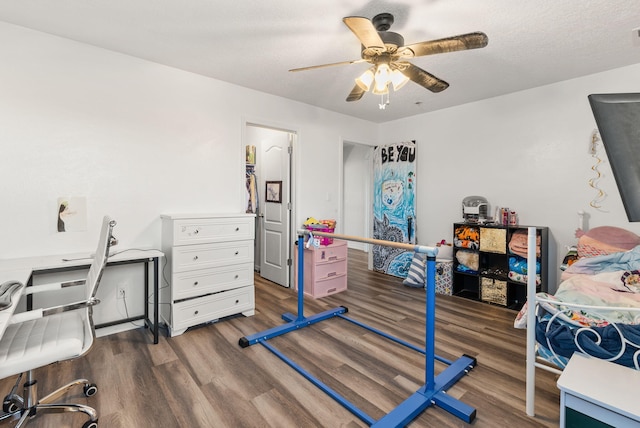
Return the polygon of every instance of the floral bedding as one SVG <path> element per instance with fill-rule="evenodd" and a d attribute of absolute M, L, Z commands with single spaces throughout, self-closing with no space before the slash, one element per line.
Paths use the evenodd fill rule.
<path fill-rule="evenodd" d="M 569 267 L 563 281 L 554 295 L 543 293 L 537 293 L 536 320 L 536 336 L 540 355 L 563 367 L 569 357 L 575 352 L 584 352 L 596 357 L 610 360 L 639 369 L 640 362 L 640 246 L 630 251 L 604 256 L 591 258 L 584 262 L 580 260 Z M 513 321 L 516 328 L 526 328 L 527 304 Z"/>

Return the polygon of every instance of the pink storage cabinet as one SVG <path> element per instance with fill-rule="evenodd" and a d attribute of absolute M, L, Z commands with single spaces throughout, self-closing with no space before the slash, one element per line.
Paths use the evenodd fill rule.
<path fill-rule="evenodd" d="M 315 298 L 323 297 L 343 291 L 347 289 L 347 242 L 342 240 L 334 239 L 332 243 L 318 248 L 312 247 L 304 250 L 304 294 Z M 297 291 L 298 283 L 298 250 L 296 246 L 295 251 L 295 288 Z"/>

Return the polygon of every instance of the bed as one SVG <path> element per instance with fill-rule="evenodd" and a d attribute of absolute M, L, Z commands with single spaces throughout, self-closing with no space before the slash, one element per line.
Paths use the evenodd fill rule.
<path fill-rule="evenodd" d="M 527 328 L 527 371 L 526 412 L 533 417 L 535 413 L 535 372 L 537 368 L 560 374 L 574 352 L 578 352 L 640 370 L 640 244 L 629 250 L 620 251 L 580 258 L 563 272 L 561 282 L 554 294 L 536 293 L 535 280 L 528 280 L 527 303 L 518 314 L 514 322 L 515 328 Z M 529 228 L 528 235 L 529 248 L 535 248 L 535 228 Z M 528 255 L 529 271 L 535 267 L 535 253 Z"/>

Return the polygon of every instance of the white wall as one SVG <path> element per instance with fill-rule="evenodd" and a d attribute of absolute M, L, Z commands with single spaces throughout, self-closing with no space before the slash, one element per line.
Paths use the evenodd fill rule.
<path fill-rule="evenodd" d="M 92 250 L 97 237 L 100 217 L 107 212 L 119 220 L 116 232 L 122 248 L 160 246 L 160 212 L 244 212 L 244 144 L 241 131 L 246 121 L 297 131 L 299 148 L 295 157 L 297 223 L 309 216 L 337 219 L 341 189 L 342 141 L 389 143 L 414 138 L 418 145 L 418 239 L 427 244 L 452 237 L 451 223 L 460 220 L 460 203 L 465 196 L 477 194 L 487 197 L 493 206 L 502 205 L 518 210 L 522 224 L 550 226 L 552 241 L 551 272 L 556 272 L 566 244 L 572 244 L 578 209 L 590 214 L 589 226 L 616 225 L 640 233 L 640 226 L 628 223 L 608 165 L 603 165 L 601 187 L 608 193 L 603 212 L 588 207 L 596 192 L 587 185 L 594 161 L 587 150 L 595 123 L 586 98 L 589 93 L 640 91 L 640 64 L 514 94 L 379 125 L 219 81 L 0 22 L 0 89 L 0 143 L 2 158 L 0 173 L 4 209 L 0 211 L 1 258 Z M 84 196 L 87 200 L 89 223 L 87 232 L 55 233 L 56 199 L 60 196 Z M 107 296 L 97 310 L 117 317 L 118 311 Z M 102 286 L 114 294 L 114 283 L 125 280 L 114 274 Z M 130 313 L 141 309 L 129 306 Z"/>
<path fill-rule="evenodd" d="M 157 64 L 0 22 L 0 143 L 2 158 L 0 173 L 3 207 L 0 211 L 1 239 L 0 258 L 87 251 L 91 251 L 96 243 L 101 216 L 107 212 L 119 221 L 115 232 L 122 248 L 133 247 L 158 248 L 160 243 L 160 214 L 168 212 L 245 212 L 243 123 L 248 120 L 298 131 L 299 149 L 296 160 L 298 171 L 297 209 L 300 216 L 336 217 L 340 190 L 339 175 L 326 173 L 328 164 L 337 163 L 343 138 L 358 141 L 375 141 L 378 125 Z M 56 199 L 61 196 L 86 197 L 89 222 L 86 232 L 56 233 Z M 124 281 L 123 277 L 102 283 L 112 294 L 95 311 L 116 315 L 114 282 Z M 318 192 L 331 198 L 329 203 L 315 196 Z M 129 305 L 129 312 L 140 312 L 141 306 Z"/>
<path fill-rule="evenodd" d="M 596 126 L 587 98 L 591 93 L 640 91 L 640 64 L 577 79 L 383 124 L 380 135 L 381 143 L 416 139 L 418 147 L 417 182 L 420 190 L 417 198 L 418 236 L 421 243 L 432 244 L 442 239 L 452 240 L 452 222 L 461 220 L 461 201 L 467 195 L 484 195 L 491 205 L 490 214 L 495 206 L 506 206 L 518 212 L 521 224 L 549 227 L 551 240 L 550 259 L 550 273 L 552 280 L 565 253 L 565 246 L 575 244 L 574 232 L 578 225 L 577 211 L 584 210 L 589 216 L 588 227 L 605 225 L 623 227 L 640 235 L 640 224 L 628 222 L 608 162 L 601 163 L 600 170 L 603 175 L 599 186 L 608 194 L 599 211 L 589 205 L 598 193 L 588 185 L 588 180 L 596 175 L 590 168 L 597 162 L 588 152 L 592 132 Z M 604 150 L 600 142 L 599 154 L 606 161 Z"/>
<path fill-rule="evenodd" d="M 316 169 L 303 166 L 336 162 L 342 136 L 349 136 L 359 140 L 375 140 L 377 125 L 167 67 L 7 24 L 0 23 L 0 39 L 12 42 L 0 44 L 0 56 L 5 66 L 1 67 L 2 95 L 0 99 L 0 141 L 3 159 L 0 171 L 5 207 L 0 213 L 3 235 L 0 258 L 5 258 L 89 249 L 93 247 L 102 213 L 109 213 L 118 220 L 117 232 L 122 246 L 158 246 L 160 238 L 159 213 L 180 211 L 244 212 L 244 146 L 241 140 L 243 120 L 247 118 L 256 123 L 283 123 L 299 131 L 299 184 L 304 190 L 299 196 L 302 215 L 327 217 L 338 212 L 312 193 L 321 190 L 336 200 L 339 193 L 338 174 L 316 174 Z M 88 233 L 55 233 L 56 199 L 60 196 L 86 196 L 90 223 Z"/>

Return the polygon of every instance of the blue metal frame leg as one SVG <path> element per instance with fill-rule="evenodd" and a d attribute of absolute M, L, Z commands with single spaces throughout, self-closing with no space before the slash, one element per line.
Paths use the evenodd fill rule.
<path fill-rule="evenodd" d="M 259 342 L 283 361 L 324 392 L 364 422 L 370 425 L 374 423 L 376 419 L 374 419 L 327 385 L 312 375 L 290 359 L 270 344 L 265 341 Z"/>
<path fill-rule="evenodd" d="M 358 321 L 343 315 L 337 315 L 341 318 L 359 326 L 375 333 L 392 341 L 402 345 L 422 354 L 426 354 L 426 350 L 406 341 L 391 335 L 387 333 Z M 439 361 L 448 365 L 452 365 L 452 361 L 446 359 L 437 355 L 434 355 L 434 358 Z"/>
<path fill-rule="evenodd" d="M 290 313 L 286 313 L 282 315 L 283 320 L 288 321 L 287 323 L 255 334 L 243 337 L 239 341 L 239 345 L 244 348 L 262 341 L 270 339 L 301 328 L 307 327 L 311 325 L 327 319 L 335 317 L 348 311 L 347 307 L 338 307 L 307 317 L 303 317 L 302 319 Z"/>
<path fill-rule="evenodd" d="M 344 316 L 348 309 L 344 307 L 334 308 L 306 318 L 303 313 L 304 290 L 303 235 L 298 236 L 298 315 L 287 313 L 281 315 L 286 324 L 244 337 L 239 340 L 239 345 L 244 348 L 259 342 L 291 367 L 363 421 L 374 427 L 403 427 L 431 405 L 436 405 L 466 422 L 470 423 L 475 419 L 476 409 L 446 394 L 447 390 L 478 363 L 475 358 L 465 355 L 453 362 L 444 359 L 435 355 L 435 254 L 428 250 L 426 268 L 426 309 L 425 350 L 419 348 L 412 344 L 357 321 Z M 398 406 L 382 418 L 376 421 L 321 381 L 313 376 L 266 341 L 270 339 L 333 317 L 342 318 L 389 339 L 424 354 L 425 358 L 425 384 Z M 435 377 L 435 360 L 448 364 L 447 368 Z M 417 245 L 415 251 L 426 252 Z"/>
<path fill-rule="evenodd" d="M 403 427 L 416 417 L 431 405 L 435 405 L 443 409 L 466 422 L 471 423 L 475 418 L 476 414 L 476 410 L 472 407 L 446 394 L 446 390 L 475 366 L 476 360 L 467 356 L 463 356 L 457 360 L 445 370 L 435 377 L 435 389 L 429 390 L 425 385 L 382 418 L 377 421 L 372 427 Z"/>

